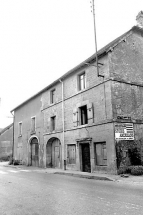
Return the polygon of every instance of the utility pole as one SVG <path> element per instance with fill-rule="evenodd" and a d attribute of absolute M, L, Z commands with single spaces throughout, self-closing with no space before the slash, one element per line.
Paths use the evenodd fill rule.
<path fill-rule="evenodd" d="M 93 13 L 93 17 L 94 29 L 94 33 L 95 47 L 96 63 L 97 71 L 98 76 L 100 76 L 99 73 L 98 61 L 97 50 L 97 43 L 96 30 L 95 14 L 95 7 L 94 0 L 92 0 L 90 1 L 91 5 L 91 12 Z"/>

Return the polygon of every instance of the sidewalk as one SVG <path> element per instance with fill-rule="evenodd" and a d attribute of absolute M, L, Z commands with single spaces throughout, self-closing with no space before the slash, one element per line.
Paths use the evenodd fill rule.
<path fill-rule="evenodd" d="M 59 169 L 49 168 L 44 168 L 46 169 L 31 166 L 17 165 L 9 165 L 8 162 L 0 162 L 0 166 L 10 167 L 18 169 L 28 170 L 37 172 L 41 173 L 56 174 L 71 176 L 76 177 L 91 179 L 97 180 L 101 180 L 117 182 L 130 183 L 138 184 L 142 184 L 143 186 L 143 176 L 137 176 L 127 175 L 123 175 L 123 177 L 119 175 L 115 175 L 103 173 L 95 172 L 97 173 L 92 173 L 76 171 L 68 170 Z"/>

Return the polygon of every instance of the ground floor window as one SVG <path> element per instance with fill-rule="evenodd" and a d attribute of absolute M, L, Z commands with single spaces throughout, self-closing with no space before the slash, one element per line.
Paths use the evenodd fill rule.
<path fill-rule="evenodd" d="M 106 146 L 106 142 L 98 142 L 100 143 L 95 143 L 95 155 L 96 165 L 101 166 L 107 166 L 107 153 Z"/>
<path fill-rule="evenodd" d="M 76 145 L 74 144 L 69 144 L 71 145 L 67 145 L 67 163 L 70 164 L 75 164 L 76 162 Z"/>

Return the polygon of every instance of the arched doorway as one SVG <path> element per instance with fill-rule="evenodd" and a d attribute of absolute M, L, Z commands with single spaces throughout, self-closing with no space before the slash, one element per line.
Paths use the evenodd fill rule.
<path fill-rule="evenodd" d="M 48 142 L 46 146 L 46 167 L 59 168 L 61 168 L 61 144 L 59 139 L 57 138 L 51 138 Z"/>
<path fill-rule="evenodd" d="M 39 165 L 39 148 L 38 139 L 35 137 L 31 139 L 30 145 L 31 151 L 30 149 L 31 153 L 31 165 L 34 166 L 38 167 Z"/>

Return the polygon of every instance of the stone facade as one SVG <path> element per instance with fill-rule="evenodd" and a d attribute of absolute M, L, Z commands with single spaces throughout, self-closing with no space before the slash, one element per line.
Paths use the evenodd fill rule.
<path fill-rule="evenodd" d="M 38 147 L 38 158 L 34 157 L 33 156 L 33 165 L 39 166 L 43 167 L 43 159 L 42 155 L 43 145 L 43 116 L 41 112 L 41 95 L 38 95 L 27 102 L 20 106 L 14 110 L 14 138 L 14 159 L 19 161 L 24 164 L 28 165 L 32 165 L 32 161 L 31 154 L 32 150 L 35 151 L 32 148 L 31 141 L 35 139 L 37 140 Z M 35 128 L 33 131 L 32 125 L 32 121 L 34 117 L 35 119 Z M 20 125 L 18 124 L 21 124 L 21 132 L 20 129 Z M 35 153 L 32 155 L 35 156 Z M 35 146 L 35 144 L 32 145 Z"/>
<path fill-rule="evenodd" d="M 28 100 L 14 110 L 15 114 L 15 146 L 14 150 L 16 158 L 21 160 L 28 165 L 32 165 L 31 156 L 38 161 L 38 166 L 45 167 L 63 168 L 89 172 L 100 171 L 105 171 L 116 174 L 118 158 L 116 153 L 118 140 L 115 140 L 115 125 L 122 123 L 132 123 L 134 131 L 135 141 L 142 143 L 143 136 L 142 132 L 143 122 L 143 62 L 143 30 L 136 26 L 122 36 L 106 46 L 98 52 L 99 68 L 97 72 L 96 63 L 96 59 L 94 55 L 57 80 L 32 98 Z M 30 125 L 32 116 L 36 116 L 36 129 L 34 134 L 31 134 Z M 18 127 L 20 122 L 22 122 L 22 135 L 18 136 Z M 37 138 L 38 147 L 32 140 L 33 138 Z M 21 147 L 21 155 L 17 150 Z M 80 86 L 81 82 L 84 87 Z M 124 140 L 120 141 L 124 144 Z"/>

